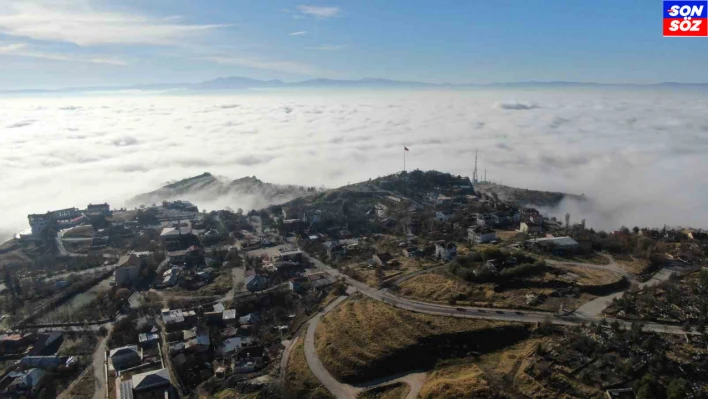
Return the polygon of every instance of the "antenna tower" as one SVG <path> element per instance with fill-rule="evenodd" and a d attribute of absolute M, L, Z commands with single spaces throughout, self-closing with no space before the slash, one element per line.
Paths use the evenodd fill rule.
<path fill-rule="evenodd" d="M 475 164 L 473 174 L 473 183 L 478 183 L 477 163 L 477 153 L 478 151 L 476 149 L 475 154 Z"/>

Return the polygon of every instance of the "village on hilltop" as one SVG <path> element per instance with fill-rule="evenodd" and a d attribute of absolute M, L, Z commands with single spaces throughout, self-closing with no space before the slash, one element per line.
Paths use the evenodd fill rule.
<path fill-rule="evenodd" d="M 533 196 L 559 200 L 564 194 L 528 191 L 499 195 L 494 184 L 439 172 L 414 170 L 329 190 L 302 190 L 308 195 L 258 210 L 200 210 L 197 204 L 172 198 L 133 209 L 113 209 L 106 203 L 28 215 L 29 228 L 1 246 L 0 391 L 3 397 L 139 398 L 216 397 L 375 397 L 382 392 L 412 392 L 421 397 L 460 397 L 457 391 L 440 391 L 441 378 L 454 372 L 466 378 L 460 389 L 486 397 L 671 397 L 668 391 L 700 398 L 708 392 L 708 271 L 703 271 L 708 253 L 708 233 L 698 229 L 622 227 L 610 232 L 594 231 L 579 214 L 549 218 L 534 207 Z M 519 360 L 512 366 L 490 366 L 486 356 L 503 358 L 507 353 Z M 384 384 L 371 382 L 415 372 L 423 383 L 413 384 L 403 376 Z M 356 346 L 355 341 L 382 328 L 391 330 Z M 666 396 L 641 396 L 652 390 Z"/>

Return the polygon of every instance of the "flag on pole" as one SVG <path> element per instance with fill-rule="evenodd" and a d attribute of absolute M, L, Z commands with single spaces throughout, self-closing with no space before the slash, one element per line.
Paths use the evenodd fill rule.
<path fill-rule="evenodd" d="M 408 148 L 404 146 L 404 151 L 409 151 L 409 149 Z"/>

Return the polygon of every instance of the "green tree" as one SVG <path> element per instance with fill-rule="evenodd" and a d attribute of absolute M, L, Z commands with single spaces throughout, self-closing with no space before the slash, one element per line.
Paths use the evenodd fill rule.
<path fill-rule="evenodd" d="M 668 399 L 681 399 L 686 397 L 690 389 L 689 382 L 681 378 L 677 378 L 672 380 L 668 385 L 666 391 L 666 395 Z"/>
<path fill-rule="evenodd" d="M 636 382 L 634 387 L 636 394 L 636 399 L 656 399 L 661 398 L 660 390 L 658 384 L 654 378 L 651 374 L 645 374 L 640 380 Z"/>

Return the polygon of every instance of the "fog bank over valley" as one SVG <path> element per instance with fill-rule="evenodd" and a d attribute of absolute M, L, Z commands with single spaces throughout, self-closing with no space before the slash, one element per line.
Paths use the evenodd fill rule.
<path fill-rule="evenodd" d="M 26 214 L 107 201 L 114 207 L 124 206 L 131 197 L 158 189 L 166 183 L 207 172 L 232 179 L 254 176 L 267 183 L 334 187 L 400 171 L 403 166 L 403 146 L 408 146 L 407 168 L 433 169 L 471 177 L 476 149 L 479 153 L 479 170 L 492 180 L 514 187 L 585 194 L 586 202 L 567 201 L 551 214 L 570 212 L 575 223 L 586 217 L 588 226 L 603 229 L 637 226 L 681 225 L 708 228 L 708 113 L 708 95 L 699 91 L 582 89 L 523 90 L 377 90 L 284 90 L 172 95 L 149 94 L 4 97 L 0 104 L 0 211 L 2 240 L 27 227 Z M 206 204 L 203 197 L 194 199 L 198 206 L 210 209 L 228 206 L 234 209 L 264 205 L 260 199 L 220 189 Z"/>

